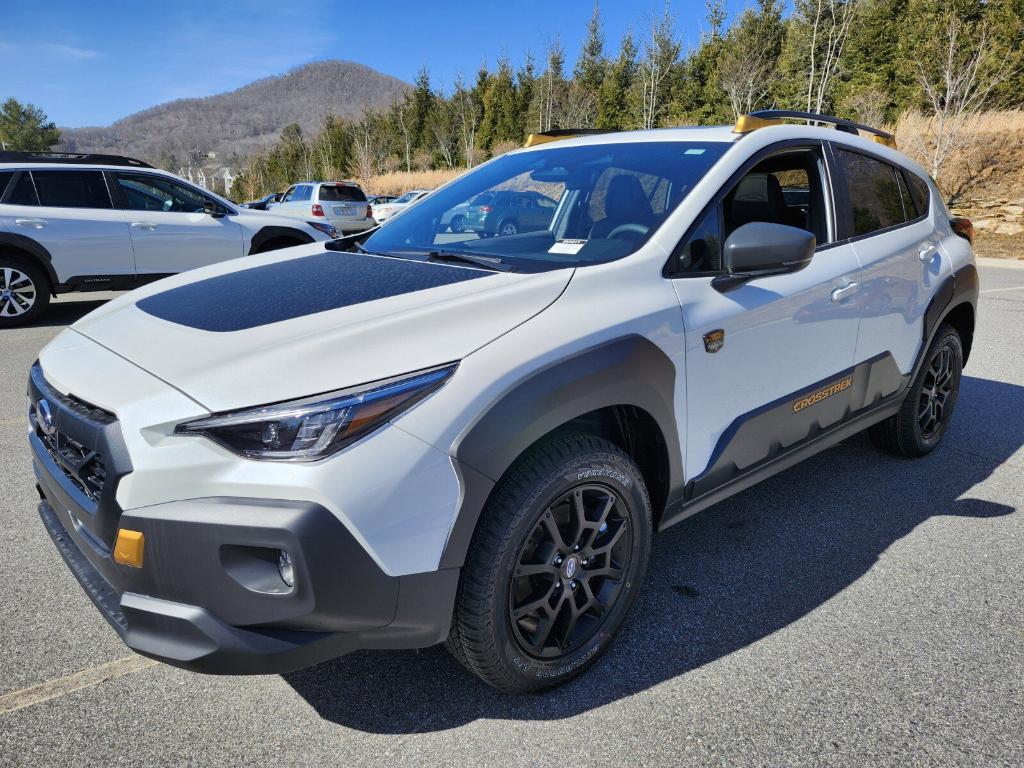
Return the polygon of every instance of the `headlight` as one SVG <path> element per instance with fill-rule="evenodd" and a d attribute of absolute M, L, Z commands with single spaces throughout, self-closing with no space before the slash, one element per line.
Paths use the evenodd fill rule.
<path fill-rule="evenodd" d="M 269 460 L 311 461 L 329 456 L 378 428 L 443 385 L 458 366 L 453 364 L 386 381 L 356 390 L 348 390 L 249 410 L 215 415 L 178 425 L 174 434 L 204 436 L 247 458 Z"/>
<path fill-rule="evenodd" d="M 336 239 L 340 236 L 338 230 L 331 224 L 324 222 L 318 222 L 310 221 L 306 224 L 326 234 L 333 239 Z"/>

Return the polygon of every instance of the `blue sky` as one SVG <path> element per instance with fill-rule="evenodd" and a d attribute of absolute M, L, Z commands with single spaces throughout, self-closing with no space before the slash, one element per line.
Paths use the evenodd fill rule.
<path fill-rule="evenodd" d="M 594 0 L 461 0 L 319 0 L 315 2 L 226 2 L 183 0 L 168 3 L 110 0 L 0 0 L 0 99 L 10 96 L 39 105 L 60 126 L 103 125 L 142 109 L 176 98 L 208 96 L 317 60 L 336 58 L 353 60 L 410 82 L 424 64 L 437 84 L 449 85 L 460 71 L 471 77 L 483 59 L 492 64 L 503 53 L 518 62 L 527 49 L 539 55 L 558 32 L 571 65 L 577 55 Z M 607 46 L 613 53 L 624 30 L 631 25 L 637 33 L 662 7 L 662 0 L 601 0 Z M 695 44 L 704 28 L 705 2 L 672 1 L 680 37 Z M 730 14 L 738 13 L 751 0 L 727 0 Z"/>

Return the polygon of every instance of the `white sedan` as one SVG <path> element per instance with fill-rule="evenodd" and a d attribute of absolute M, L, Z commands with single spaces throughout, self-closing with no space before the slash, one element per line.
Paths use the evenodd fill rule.
<path fill-rule="evenodd" d="M 405 209 L 428 194 L 431 190 L 411 190 L 389 203 L 373 206 L 373 216 L 376 221 L 381 224 Z"/>

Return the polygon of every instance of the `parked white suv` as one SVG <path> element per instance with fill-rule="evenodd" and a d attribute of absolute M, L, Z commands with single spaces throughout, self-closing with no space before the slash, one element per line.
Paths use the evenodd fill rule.
<path fill-rule="evenodd" d="M 736 127 L 686 128 L 606 134 L 546 142 L 493 159 L 438 190 L 347 253 L 342 240 L 205 268 L 117 298 L 67 329 L 43 350 L 29 377 L 29 435 L 45 524 L 68 565 L 129 647 L 172 664 L 207 672 L 284 672 L 360 648 L 415 648 L 444 641 L 460 663 L 500 690 L 530 691 L 564 681 L 595 663 L 611 642 L 642 586 L 654 534 L 863 429 L 896 454 L 920 456 L 934 449 L 951 420 L 973 335 L 978 286 L 967 220 L 953 219 L 924 171 L 890 146 L 859 137 L 851 123 L 819 115 L 797 116 L 836 123 L 840 130 L 784 124 L 778 112 L 741 118 Z M 440 226 L 448 212 L 480 195 L 527 187 L 558 203 L 547 228 L 483 238 Z"/>
<path fill-rule="evenodd" d="M 115 156 L 0 152 L 0 328 L 32 321 L 44 311 L 52 295 L 74 291 L 115 290 L 135 287 L 168 275 L 256 253 L 331 239 L 339 235 L 330 225 L 320 222 L 303 222 L 240 208 L 223 198 L 137 160 Z"/>
<path fill-rule="evenodd" d="M 310 181 L 296 184 L 288 188 L 279 201 L 269 203 L 267 209 L 275 214 L 316 221 L 327 221 L 341 233 L 357 233 L 376 226 L 371 206 L 361 187 L 354 182 L 332 182 Z"/>

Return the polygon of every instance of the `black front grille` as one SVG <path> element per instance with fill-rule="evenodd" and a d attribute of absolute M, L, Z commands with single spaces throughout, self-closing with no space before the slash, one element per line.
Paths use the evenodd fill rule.
<path fill-rule="evenodd" d="M 98 503 L 103 491 L 106 479 L 106 468 L 102 457 L 98 452 L 89 449 L 57 430 L 49 434 L 43 433 L 37 424 L 37 433 L 46 449 L 68 479 L 94 503 Z"/>
<path fill-rule="evenodd" d="M 116 500 L 116 492 L 121 478 L 131 472 L 131 465 L 117 419 L 113 414 L 71 395 L 60 392 L 46 381 L 38 362 L 30 372 L 28 391 L 28 418 L 31 430 L 30 440 L 37 457 L 36 467 L 42 490 L 51 494 L 58 506 L 67 507 L 78 530 L 101 549 L 112 547 L 121 512 Z"/>

